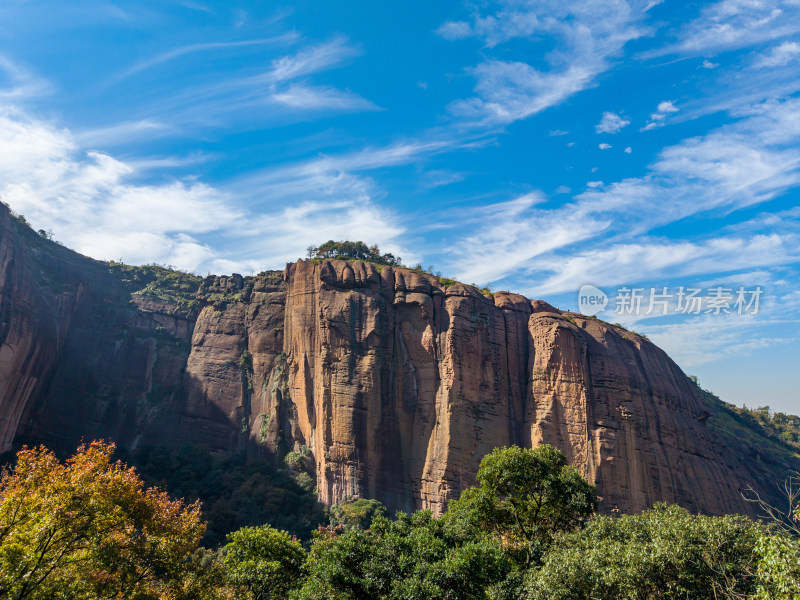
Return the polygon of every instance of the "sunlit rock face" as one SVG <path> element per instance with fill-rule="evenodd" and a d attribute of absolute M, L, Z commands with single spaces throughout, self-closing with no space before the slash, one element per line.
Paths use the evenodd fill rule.
<path fill-rule="evenodd" d="M 139 294 L 105 265 L 42 239 L 0 207 L 0 449 L 4 452 L 22 443 L 45 443 L 65 452 L 83 440 L 105 436 L 128 448 L 149 444 L 201 443 L 215 449 L 275 456 L 307 444 L 311 451 L 320 500 L 328 504 L 353 496 L 377 498 L 393 509 L 429 508 L 438 513 L 474 479 L 481 458 L 495 446 L 554 444 L 597 486 L 603 511 L 637 512 L 659 501 L 676 502 L 701 513 L 750 512 L 739 491 L 750 483 L 769 496 L 788 469 L 799 466 L 788 451 L 753 430 L 743 444 L 724 407 L 700 391 L 660 349 L 640 336 L 598 320 L 560 311 L 544 302 L 505 292 L 485 295 L 469 285 L 444 285 L 428 274 L 356 261 L 297 261 L 281 272 L 269 271 L 254 277 L 206 277 L 190 303 Z"/>

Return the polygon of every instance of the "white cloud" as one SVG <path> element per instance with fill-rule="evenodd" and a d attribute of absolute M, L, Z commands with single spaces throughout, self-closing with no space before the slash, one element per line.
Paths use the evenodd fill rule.
<path fill-rule="evenodd" d="M 3 75 L 6 80 L 6 85 L 0 87 L 0 101 L 9 102 L 16 102 L 38 96 L 46 95 L 52 91 L 50 84 L 9 60 L 0 54 L 0 75 Z"/>
<path fill-rule="evenodd" d="M 593 189 L 602 187 L 604 185 L 603 181 L 590 181 L 586 183 L 587 187 Z"/>
<path fill-rule="evenodd" d="M 597 133 L 606 133 L 613 134 L 618 132 L 631 123 L 629 120 L 624 119 L 620 116 L 612 112 L 604 112 L 601 121 L 595 128 Z"/>
<path fill-rule="evenodd" d="M 791 41 L 787 41 L 773 48 L 768 52 L 758 58 L 754 64 L 754 68 L 770 68 L 784 66 L 800 57 L 800 43 Z"/>
<path fill-rule="evenodd" d="M 709 218 L 720 218 L 737 209 L 769 200 L 800 184 L 800 99 L 761 106 L 748 117 L 703 136 L 686 140 L 663 150 L 644 176 L 606 184 L 589 182 L 587 190 L 575 197 L 571 203 L 553 208 L 529 207 L 500 225 L 488 218 L 469 239 L 482 239 L 486 232 L 519 229 L 535 237 L 528 225 L 549 232 L 554 222 L 575 225 L 574 238 L 559 236 L 559 243 L 537 255 L 523 253 L 510 263 L 525 276 L 515 276 L 516 286 L 531 280 L 542 282 L 526 291 L 539 295 L 571 291 L 589 280 L 599 285 L 687 273 L 714 273 L 789 264 L 800 260 L 800 227 L 795 215 L 766 215 L 719 234 L 717 238 L 693 241 L 649 239 L 645 236 L 652 230 L 702 213 Z M 482 280 L 498 280 L 510 273 L 504 266 L 504 243 L 514 246 L 523 234 L 490 242 L 496 253 L 479 254 Z M 457 255 L 473 259 L 470 253 Z"/>
<path fill-rule="evenodd" d="M 624 150 L 625 153 L 627 154 L 631 154 L 632 152 L 632 148 L 630 147 L 626 147 Z"/>
<path fill-rule="evenodd" d="M 422 258 L 405 249 L 399 239 L 406 232 L 398 217 L 375 202 L 381 193 L 369 179 L 349 172 L 412 161 L 418 154 L 437 150 L 439 143 L 402 145 L 328 158 L 272 170 L 224 190 L 191 179 L 148 182 L 149 173 L 138 168 L 149 161 L 122 162 L 104 153 L 83 151 L 69 130 L 59 129 L 16 110 L 6 109 L 0 112 L 0 196 L 16 211 L 25 215 L 35 227 L 54 230 L 55 238 L 78 251 L 98 259 L 119 259 L 132 264 L 159 262 L 198 272 L 253 272 L 278 267 L 305 255 L 306 245 L 330 238 L 363 239 L 412 261 Z M 214 239 L 214 247 L 199 239 Z"/>
<path fill-rule="evenodd" d="M 706 69 L 714 69 L 718 67 L 719 65 L 718 63 L 714 63 L 706 59 L 707 60 L 704 60 L 701 66 Z"/>
<path fill-rule="evenodd" d="M 340 65 L 344 62 L 360 55 L 362 51 L 357 47 L 349 44 L 347 39 L 343 37 L 337 37 L 327 42 L 305 48 L 293 55 L 288 55 L 272 60 L 271 69 L 255 78 L 272 82 L 287 81 L 318 72 Z"/>
<path fill-rule="evenodd" d="M 590 281 L 602 286 L 614 285 L 640 281 L 662 281 L 670 277 L 684 276 L 736 271 L 756 267 L 785 264 L 800 260 L 799 235 L 756 235 L 751 238 L 741 237 L 720 237 L 701 242 L 652 240 L 641 238 L 635 242 L 619 243 L 604 247 L 599 243 L 591 250 L 577 253 L 567 257 L 548 257 L 538 259 L 542 267 L 548 267 L 555 272 L 533 288 L 531 293 L 540 297 L 549 294 L 578 289 L 582 285 Z"/>
<path fill-rule="evenodd" d="M 611 145 L 607 143 L 600 143 L 598 146 L 600 150 L 604 150 L 612 148 L 612 145 Z"/>
<path fill-rule="evenodd" d="M 459 233 L 460 240 L 448 251 L 451 261 L 445 266 L 447 271 L 455 273 L 460 280 L 482 284 L 500 279 L 507 275 L 520 271 L 534 258 L 593 236 L 608 226 L 608 222 L 589 218 L 577 212 L 541 209 L 536 206 L 546 201 L 545 197 L 538 193 L 530 193 L 510 201 L 502 202 L 471 210 L 460 224 L 468 233 Z"/>
<path fill-rule="evenodd" d="M 721 0 L 702 9 L 699 16 L 685 25 L 680 31 L 676 42 L 652 53 L 654 55 L 674 53 L 679 54 L 712 54 L 734 49 L 750 47 L 760 43 L 776 40 L 800 32 L 800 4 L 794 0 Z"/>
<path fill-rule="evenodd" d="M 666 351 L 674 360 L 685 368 L 692 368 L 738 355 L 748 355 L 771 347 L 796 341 L 795 337 L 778 337 L 765 335 L 765 326 L 781 324 L 781 322 L 733 314 L 735 315 L 708 315 L 704 317 L 687 319 L 682 322 L 665 325 L 648 325 L 641 328 L 656 343 Z M 798 321 L 785 321 L 784 323 L 796 323 Z"/>
<path fill-rule="evenodd" d="M 343 66 L 362 53 L 360 48 L 350 43 L 341 36 L 326 42 L 302 48 L 293 54 L 281 56 L 270 61 L 268 68 L 259 67 L 255 73 L 244 76 L 209 70 L 203 83 L 187 88 L 182 88 L 177 94 L 165 95 L 147 105 L 145 114 L 138 120 L 168 123 L 177 130 L 198 126 L 206 127 L 223 124 L 230 131 L 238 127 L 253 128 L 256 124 L 273 123 L 283 125 L 294 120 L 317 117 L 326 112 L 365 110 L 373 110 L 377 108 L 373 103 L 351 91 L 316 85 L 307 80 L 315 74 Z"/>
<path fill-rule="evenodd" d="M 136 183 L 138 173 L 130 166 L 105 154 L 81 151 L 70 132 L 32 118 L 16 110 L 4 109 L 0 115 L 0 195 L 17 211 L 25 215 L 37 228 L 52 229 L 59 240 L 78 251 L 98 258 L 113 259 L 121 257 L 130 262 L 162 262 L 188 269 L 196 269 L 213 254 L 209 247 L 196 241 L 192 236 L 214 231 L 235 221 L 239 214 L 224 193 L 205 184 L 193 181 L 170 181 L 158 184 Z"/>
<path fill-rule="evenodd" d="M 678 107 L 675 107 L 672 101 L 663 101 L 658 104 L 656 112 L 652 113 L 646 125 L 642 130 L 649 130 L 663 126 L 665 124 L 665 120 L 668 115 L 679 111 Z"/>
<path fill-rule="evenodd" d="M 439 187 L 463 181 L 465 178 L 465 174 L 444 169 L 440 170 L 432 170 L 425 172 L 423 177 L 425 186 L 431 188 Z"/>
<path fill-rule="evenodd" d="M 351 110 L 375 110 L 379 109 L 373 103 L 353 93 L 329 87 L 314 87 L 302 84 L 293 84 L 283 91 L 272 94 L 271 98 L 277 103 L 294 108 L 309 110 L 329 109 L 346 111 Z"/>
<path fill-rule="evenodd" d="M 440 35 L 450 40 L 473 36 L 481 38 L 489 48 L 515 38 L 529 38 L 532 42 L 547 37 L 555 40 L 555 49 L 545 54 L 549 69 L 540 70 L 526 63 L 489 58 L 471 70 L 477 81 L 475 97 L 451 103 L 450 110 L 454 115 L 483 125 L 502 124 L 525 118 L 560 103 L 572 95 L 592 85 L 599 74 L 609 69 L 628 41 L 639 38 L 648 32 L 640 23 L 649 6 L 639 1 L 591 3 L 572 1 L 523 1 L 508 0 L 501 3 L 496 13 L 483 16 L 477 13 L 470 22 L 461 21 L 445 23 L 439 30 Z"/>

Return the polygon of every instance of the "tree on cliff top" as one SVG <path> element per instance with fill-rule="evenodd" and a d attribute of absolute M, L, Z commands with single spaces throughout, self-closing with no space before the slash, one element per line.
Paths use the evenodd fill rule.
<path fill-rule="evenodd" d="M 334 258 L 339 259 L 362 260 L 392 266 L 401 266 L 401 257 L 396 257 L 390 253 L 381 254 L 378 245 L 367 246 L 363 241 L 339 241 L 330 240 L 318 246 L 310 246 L 307 248 L 308 254 L 308 258 L 317 259 Z"/>
<path fill-rule="evenodd" d="M 201 519 L 199 502 L 188 506 L 156 488 L 146 489 L 134 470 L 119 462 L 110 462 L 115 446 L 101 441 L 83 446 L 63 464 L 46 448 L 24 448 L 19 452 L 14 470 L 5 470 L 0 481 L 0 597 L 15 600 L 49 598 L 152 598 L 179 597 L 185 592 L 188 558 L 198 545 L 205 527 Z"/>

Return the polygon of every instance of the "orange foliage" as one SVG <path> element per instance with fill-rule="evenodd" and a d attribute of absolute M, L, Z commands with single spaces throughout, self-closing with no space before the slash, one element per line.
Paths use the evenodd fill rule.
<path fill-rule="evenodd" d="M 90 598 L 175 598 L 182 588 L 189 555 L 197 548 L 205 528 L 198 503 L 186 505 L 156 488 L 146 489 L 133 468 L 111 460 L 115 446 L 110 443 L 98 441 L 82 446 L 63 464 L 46 447 L 24 448 L 18 453 L 16 468 L 3 472 L 0 482 L 0 597 L 18 600 L 51 597 Z"/>

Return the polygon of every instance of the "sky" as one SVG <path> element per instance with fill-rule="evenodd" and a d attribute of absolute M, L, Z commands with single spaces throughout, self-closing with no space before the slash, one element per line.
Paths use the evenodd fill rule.
<path fill-rule="evenodd" d="M 107 1 L 1 0 L 0 5 L 0 198 L 39 229 L 89 257 L 138 264 L 157 262 L 198 273 L 256 273 L 304 257 L 308 246 L 332 239 L 362 240 L 449 277 L 547 300 L 562 309 L 578 310 L 583 285 L 607 299 L 598 317 L 646 334 L 706 387 L 730 403 L 800 412 L 800 0 L 638 1 L 365 2 Z"/>

